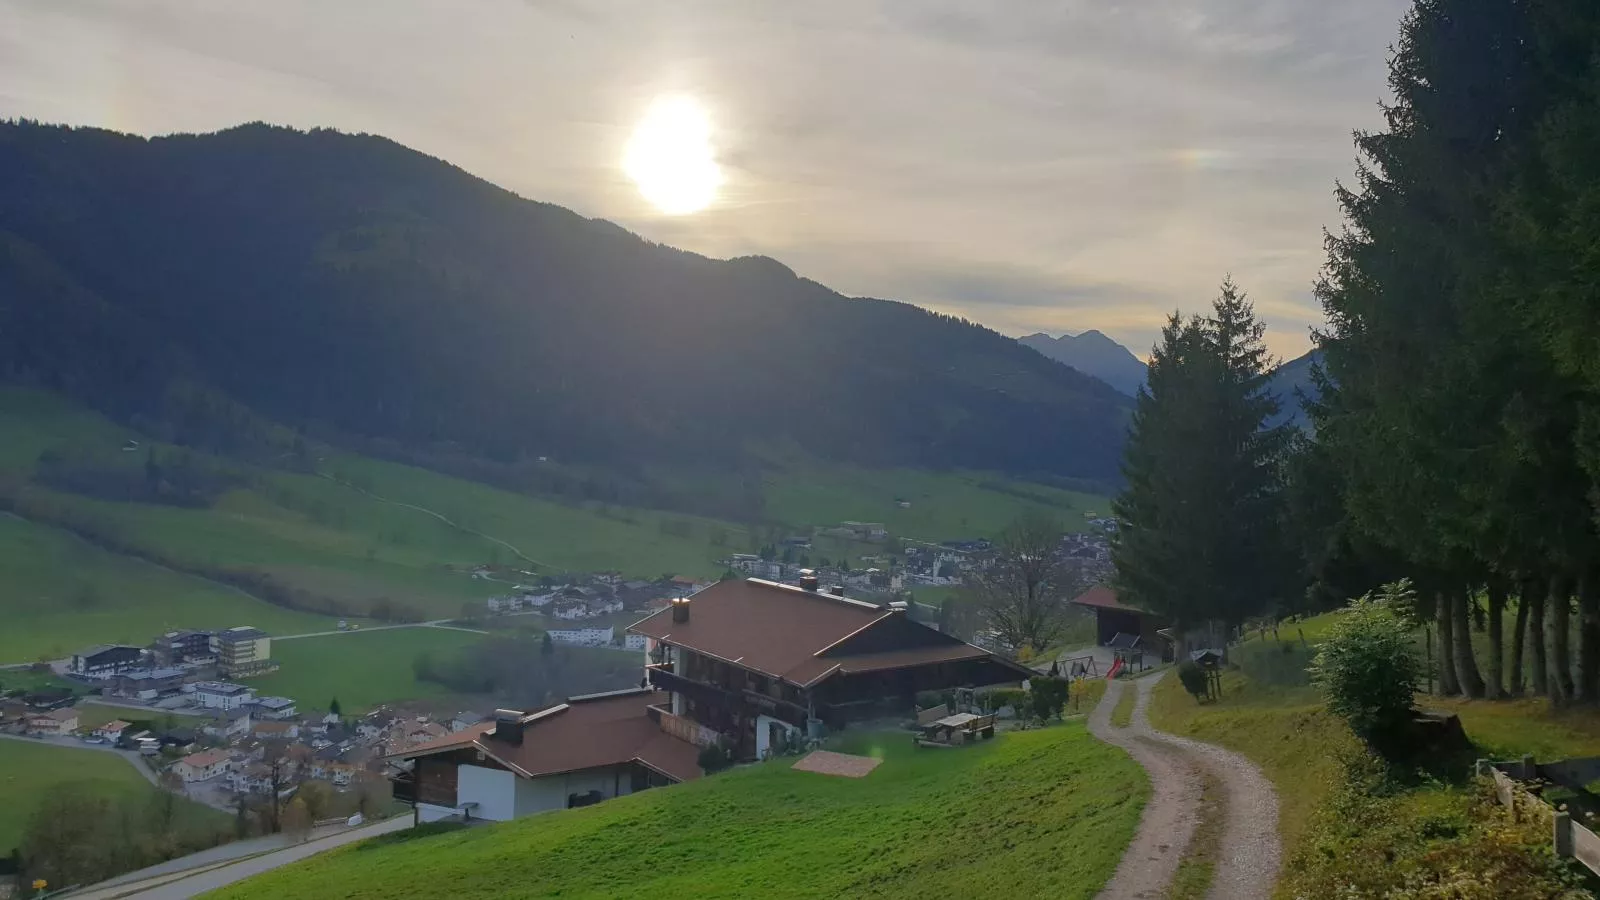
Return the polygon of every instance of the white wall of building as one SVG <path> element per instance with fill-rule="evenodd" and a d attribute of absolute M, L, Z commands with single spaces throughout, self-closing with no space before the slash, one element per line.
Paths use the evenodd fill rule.
<path fill-rule="evenodd" d="M 456 797 L 458 805 L 475 802 L 479 805 L 470 812 L 473 818 L 501 821 L 508 821 L 516 816 L 516 806 L 517 778 L 512 772 L 473 765 L 459 765 Z"/>

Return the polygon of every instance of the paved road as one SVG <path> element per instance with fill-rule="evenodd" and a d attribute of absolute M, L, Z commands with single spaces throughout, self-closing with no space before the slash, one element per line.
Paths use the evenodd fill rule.
<path fill-rule="evenodd" d="M 358 629 L 334 630 L 271 637 L 273 641 L 281 641 L 317 637 L 365 633 L 406 628 L 433 628 L 487 635 L 490 631 L 447 624 L 455 619 L 447 618 L 416 623 L 408 623 L 374 626 L 364 626 Z"/>
<path fill-rule="evenodd" d="M 1153 787 L 1133 841 L 1111 879 L 1096 900 L 1138 900 L 1164 896 L 1198 823 L 1202 770 L 1216 778 L 1224 792 L 1222 836 L 1207 900 L 1268 900 L 1280 872 L 1281 848 L 1277 832 L 1278 804 L 1274 788 L 1256 765 L 1240 754 L 1220 747 L 1160 732 L 1151 726 L 1146 713 L 1151 692 L 1165 672 L 1130 682 L 1110 681 L 1106 694 L 1089 719 L 1089 729 L 1098 738 L 1127 750 L 1149 773 Z M 1131 724 L 1123 729 L 1111 725 L 1110 716 L 1124 690 L 1138 691 Z"/>
<path fill-rule="evenodd" d="M 199 869 L 186 876 L 152 878 L 144 882 L 125 883 L 108 887 L 92 887 L 87 891 L 69 895 L 74 900 L 185 900 L 344 845 L 410 827 L 413 822 L 408 814 L 345 831 L 272 852 L 265 853 L 238 861 Z"/>

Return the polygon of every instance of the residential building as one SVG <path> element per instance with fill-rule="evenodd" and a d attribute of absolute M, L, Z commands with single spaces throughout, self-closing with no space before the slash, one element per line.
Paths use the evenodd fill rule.
<path fill-rule="evenodd" d="M 104 740 L 114 743 L 120 740 L 131 724 L 121 720 L 112 720 L 94 729 L 93 735 Z"/>
<path fill-rule="evenodd" d="M 273 668 L 270 651 L 272 639 L 264 632 L 251 626 L 239 626 L 219 632 L 216 636 L 216 646 L 219 668 L 225 677 L 234 678 L 260 674 Z"/>
<path fill-rule="evenodd" d="M 221 750 L 208 750 L 189 754 L 174 764 L 173 771 L 186 783 L 206 781 L 228 772 L 230 768 L 230 758 L 228 752 Z"/>
<path fill-rule="evenodd" d="M 547 632 L 553 642 L 589 646 L 602 646 L 609 645 L 614 641 L 615 631 L 614 627 L 598 628 L 591 627 L 576 629 L 552 629 Z"/>
<path fill-rule="evenodd" d="M 202 733 L 208 736 L 228 740 L 240 737 L 250 733 L 252 727 L 251 706 L 239 706 L 223 710 L 218 710 L 208 722 L 201 726 Z"/>
<path fill-rule="evenodd" d="M 79 725 L 79 713 L 73 706 L 32 713 L 27 717 L 25 728 L 28 733 L 43 736 L 66 736 L 76 731 Z"/>
<path fill-rule="evenodd" d="M 108 676 L 102 692 L 108 695 L 143 701 L 150 701 L 180 688 L 188 671 L 177 667 L 143 668 L 128 670 Z"/>
<path fill-rule="evenodd" d="M 207 665 L 216 663 L 215 634 L 209 631 L 182 630 L 164 633 L 156 642 L 158 652 L 170 665 Z"/>
<path fill-rule="evenodd" d="M 624 636 L 624 648 L 628 650 L 642 651 L 647 649 L 647 643 L 648 639 L 643 635 L 637 634 L 628 634 Z"/>
<path fill-rule="evenodd" d="M 194 702 L 201 707 L 226 710 L 254 702 L 255 698 L 254 690 L 244 685 L 226 682 L 195 682 L 185 687 L 191 691 Z"/>
<path fill-rule="evenodd" d="M 104 677 L 143 665 L 145 652 L 142 648 L 128 645 L 100 645 L 73 655 L 68 669 L 75 674 L 90 677 Z"/>
<path fill-rule="evenodd" d="M 298 723 L 287 721 L 258 721 L 253 724 L 250 731 L 255 737 L 265 740 L 294 740 L 300 738 L 300 727 Z"/>
<path fill-rule="evenodd" d="M 415 803 L 424 822 L 453 816 L 500 821 L 540 812 L 585 805 L 649 788 L 699 778 L 698 747 L 663 732 L 648 710 L 662 696 L 648 688 L 571 698 L 565 702 L 530 714 L 512 710 L 497 710 L 494 719 L 441 739 L 408 748 L 388 758 L 390 762 L 409 764 L 409 771 L 395 781 L 395 799 Z"/>
<path fill-rule="evenodd" d="M 297 714 L 297 706 L 295 701 L 286 697 L 273 696 L 258 698 L 254 703 L 257 719 L 284 720 L 295 718 Z"/>
<path fill-rule="evenodd" d="M 452 732 L 460 732 L 465 730 L 484 721 L 486 717 L 476 713 L 464 711 L 458 712 L 451 722 L 449 727 Z"/>
<path fill-rule="evenodd" d="M 682 726 L 681 734 L 701 744 L 720 736 L 739 759 L 760 759 L 788 744 L 861 719 L 909 713 L 919 691 L 1015 682 L 1036 674 L 1027 668 L 910 619 L 903 603 L 877 604 L 820 590 L 815 576 L 799 587 L 761 580 L 722 581 L 634 624 L 629 630 L 649 639 L 648 681 L 665 693 L 659 713 L 663 728 Z"/>

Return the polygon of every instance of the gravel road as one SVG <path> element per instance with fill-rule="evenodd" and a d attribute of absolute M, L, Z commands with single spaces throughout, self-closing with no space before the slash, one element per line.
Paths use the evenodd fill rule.
<path fill-rule="evenodd" d="M 1156 900 L 1164 895 L 1194 833 L 1198 818 L 1202 768 L 1222 784 L 1224 821 L 1220 849 L 1208 895 L 1209 900 L 1267 900 L 1273 891 L 1282 858 L 1277 832 L 1278 806 L 1275 790 L 1257 766 L 1240 754 L 1211 744 L 1166 734 L 1151 727 L 1146 713 L 1150 694 L 1165 673 L 1130 682 L 1113 681 L 1087 723 L 1095 737 L 1126 750 L 1149 772 L 1153 789 L 1134 838 L 1112 878 L 1098 896 L 1100 900 Z M 1110 715 L 1124 689 L 1139 691 L 1130 725 L 1124 729 L 1111 726 Z"/>

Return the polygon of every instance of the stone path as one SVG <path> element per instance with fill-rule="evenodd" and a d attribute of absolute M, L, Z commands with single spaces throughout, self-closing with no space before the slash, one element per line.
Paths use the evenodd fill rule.
<path fill-rule="evenodd" d="M 1267 900 L 1271 895 L 1280 867 L 1281 849 L 1277 831 L 1278 805 L 1273 786 L 1253 763 L 1238 753 L 1217 746 L 1159 732 L 1150 726 L 1146 712 L 1151 692 L 1165 673 L 1130 682 L 1110 681 L 1105 696 L 1089 718 L 1089 729 L 1097 738 L 1126 750 L 1151 775 L 1152 791 L 1135 836 L 1113 876 L 1098 896 L 1098 900 L 1158 900 L 1163 897 L 1193 836 L 1198 819 L 1202 769 L 1214 776 L 1223 787 L 1223 831 L 1208 899 L 1213 900 Z M 1124 690 L 1138 690 L 1131 724 L 1123 729 L 1111 725 L 1110 716 Z"/>

